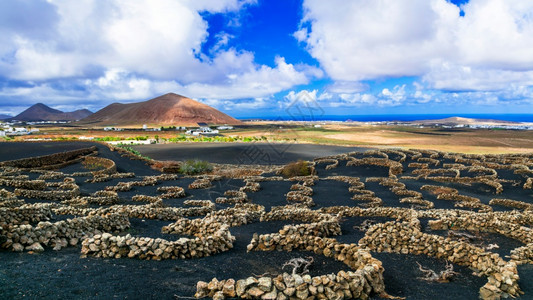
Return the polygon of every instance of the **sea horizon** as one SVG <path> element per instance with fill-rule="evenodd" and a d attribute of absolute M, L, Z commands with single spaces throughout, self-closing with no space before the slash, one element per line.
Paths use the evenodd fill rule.
<path fill-rule="evenodd" d="M 475 119 L 493 120 L 515 122 L 533 122 L 533 114 L 492 114 L 488 113 L 484 114 L 459 114 L 385 114 L 363 115 L 332 115 L 310 116 L 272 116 L 250 117 L 236 117 L 240 120 L 254 120 L 277 121 L 331 121 L 346 122 L 353 121 L 366 122 L 406 121 L 435 120 L 453 117 L 459 117 Z"/>

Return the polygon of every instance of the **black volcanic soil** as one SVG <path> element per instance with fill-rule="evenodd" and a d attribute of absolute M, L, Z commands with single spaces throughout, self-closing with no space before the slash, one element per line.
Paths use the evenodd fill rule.
<path fill-rule="evenodd" d="M 194 295 L 196 282 L 200 280 L 209 281 L 214 277 L 220 280 L 229 278 L 240 279 L 265 273 L 275 274 L 283 272 L 281 268 L 284 262 L 292 258 L 312 256 L 315 261 L 310 271 L 312 275 L 335 273 L 341 270 L 348 270 L 347 266 L 330 258 L 303 251 L 285 252 L 246 252 L 246 247 L 254 233 L 267 233 L 276 232 L 291 221 L 275 221 L 271 222 L 259 222 L 231 228 L 231 232 L 236 238 L 233 249 L 213 256 L 199 259 L 154 261 L 127 259 L 80 258 L 80 247 L 70 247 L 57 251 L 48 248 L 41 254 L 16 253 L 0 249 L 0 299 L 42 298 L 47 299 L 112 299 L 174 299 L 175 295 L 189 297 Z M 422 256 L 372 252 L 373 256 L 383 262 L 386 290 L 389 294 L 414 299 L 478 299 L 479 288 L 486 283 L 486 277 L 476 277 L 468 268 L 454 265 L 454 270 L 460 273 L 450 283 L 429 283 L 420 279 L 422 275 L 416 263 L 436 271 L 443 270 L 446 264 L 443 260 Z M 127 179 L 116 179 L 108 182 L 92 184 L 84 182 L 86 178 L 77 177 L 76 181 L 84 195 L 88 194 L 123 181 L 140 180 L 142 176 L 158 174 L 144 163 L 111 151 L 105 145 L 90 143 L 55 143 L 0 143 L 0 161 L 48 154 L 96 145 L 100 156 L 114 160 L 120 172 L 135 172 L 137 178 Z M 360 176 L 363 182 L 370 176 L 387 176 L 387 169 L 376 167 L 346 167 L 346 161 L 341 161 L 338 168 L 326 171 L 323 165 L 316 166 L 321 179 L 313 185 L 315 209 L 328 206 L 361 204 L 352 200 L 346 183 L 322 179 L 327 176 L 336 175 Z M 233 158 L 249 144 L 178 144 L 156 149 L 135 147 L 144 154 L 162 159 L 180 160 L 184 157 L 206 159 L 215 162 L 234 163 Z M 213 187 L 209 189 L 190 190 L 186 187 L 193 179 L 181 178 L 177 180 L 166 181 L 156 186 L 136 187 L 131 191 L 119 193 L 123 204 L 139 204 L 131 201 L 132 196 L 139 193 L 155 195 L 158 186 L 177 185 L 186 188 L 186 198 L 163 200 L 166 205 L 180 207 L 186 199 L 213 200 L 225 191 L 243 186 L 245 182 L 236 179 L 213 182 Z M 283 181 L 261 182 L 261 191 L 248 194 L 253 203 L 264 205 L 267 211 L 273 206 L 288 204 L 284 197 L 294 182 Z M 352 151 L 361 149 L 310 145 L 293 145 L 293 149 L 279 158 L 278 163 Z M 131 228 L 126 232 L 136 236 L 171 239 L 177 238 L 161 232 L 161 227 L 172 222 L 131 218 Z M 364 236 L 364 232 L 354 228 L 368 218 L 376 222 L 385 222 L 393 219 L 372 217 L 374 218 L 352 217 L 341 220 L 342 235 L 332 237 L 343 243 L 355 243 Z M 482 243 L 498 243 L 501 247 L 494 251 L 503 256 L 508 255 L 509 251 L 522 245 L 518 242 L 497 234 L 482 234 Z M 525 294 L 521 299 L 533 299 L 533 265 L 523 265 L 518 268 L 521 279 L 520 285 Z M 367 187 L 383 198 L 384 206 L 401 206 L 398 197 L 390 192 L 388 188 L 375 183 L 366 183 Z M 450 184 L 462 194 L 477 195 L 485 204 L 493 195 L 481 187 Z M 533 203 L 532 192 L 506 186 L 504 193 L 498 197 L 515 199 Z M 424 198 L 434 202 L 438 208 L 454 208 L 451 201 L 436 200 L 434 196 L 424 192 Z M 439 184 L 434 182 L 402 180 L 411 189 L 418 190 L 422 184 Z M 86 170 L 80 164 L 75 164 L 60 170 L 66 173 Z M 433 234 L 446 235 L 447 231 L 430 231 L 426 226 L 428 220 L 421 220 L 423 231 Z M 58 215 L 52 222 L 70 217 Z M 502 207 L 494 206 L 494 210 L 507 210 Z M 228 207 L 217 203 L 217 209 Z M 28 203 L 41 201 L 28 199 Z"/>
<path fill-rule="evenodd" d="M 213 163 L 244 164 L 278 165 L 283 164 L 300 159 L 307 160 L 311 160 L 317 157 L 340 154 L 352 151 L 363 151 L 368 149 L 362 148 L 305 144 L 298 144 L 287 142 L 289 143 L 181 143 L 175 144 L 141 145 L 133 146 L 134 149 L 151 158 L 158 160 L 180 160 L 197 159 L 206 160 Z"/>

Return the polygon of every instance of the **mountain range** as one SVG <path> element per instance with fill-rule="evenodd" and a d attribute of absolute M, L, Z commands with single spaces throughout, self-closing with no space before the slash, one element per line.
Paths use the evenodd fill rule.
<path fill-rule="evenodd" d="M 38 103 L 33 105 L 19 114 L 14 117 L 10 118 L 10 119 L 22 121 L 74 121 L 82 119 L 92 114 L 92 112 L 86 109 L 77 110 L 72 112 L 64 112 L 50 107 L 42 103 Z"/>

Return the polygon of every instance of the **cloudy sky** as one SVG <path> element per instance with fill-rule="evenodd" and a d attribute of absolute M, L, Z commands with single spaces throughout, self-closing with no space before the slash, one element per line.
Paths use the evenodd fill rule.
<path fill-rule="evenodd" d="M 65 111 L 86 108 L 95 111 L 113 102 L 131 102 L 149 99 L 168 92 L 178 93 L 206 103 L 238 117 L 285 115 L 292 104 L 304 99 L 326 114 L 501 113 L 533 113 L 533 1 L 521 0 L 267 0 L 1 0 L 0 5 L 0 113 L 16 114 L 38 101 Z"/>

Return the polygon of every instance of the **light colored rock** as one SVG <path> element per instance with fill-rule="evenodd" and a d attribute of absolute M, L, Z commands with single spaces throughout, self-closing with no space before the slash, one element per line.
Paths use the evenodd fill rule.
<path fill-rule="evenodd" d="M 271 291 L 272 285 L 272 281 L 270 277 L 260 277 L 258 280 L 258 287 L 262 290 L 266 292 Z"/>
<path fill-rule="evenodd" d="M 233 279 L 228 279 L 224 284 L 222 290 L 223 294 L 228 297 L 232 297 L 232 298 L 236 296 L 235 285 L 235 280 Z"/>
<path fill-rule="evenodd" d="M 252 297 L 254 298 L 258 298 L 264 294 L 265 292 L 257 287 L 253 287 L 247 291 L 247 294 Z"/>

